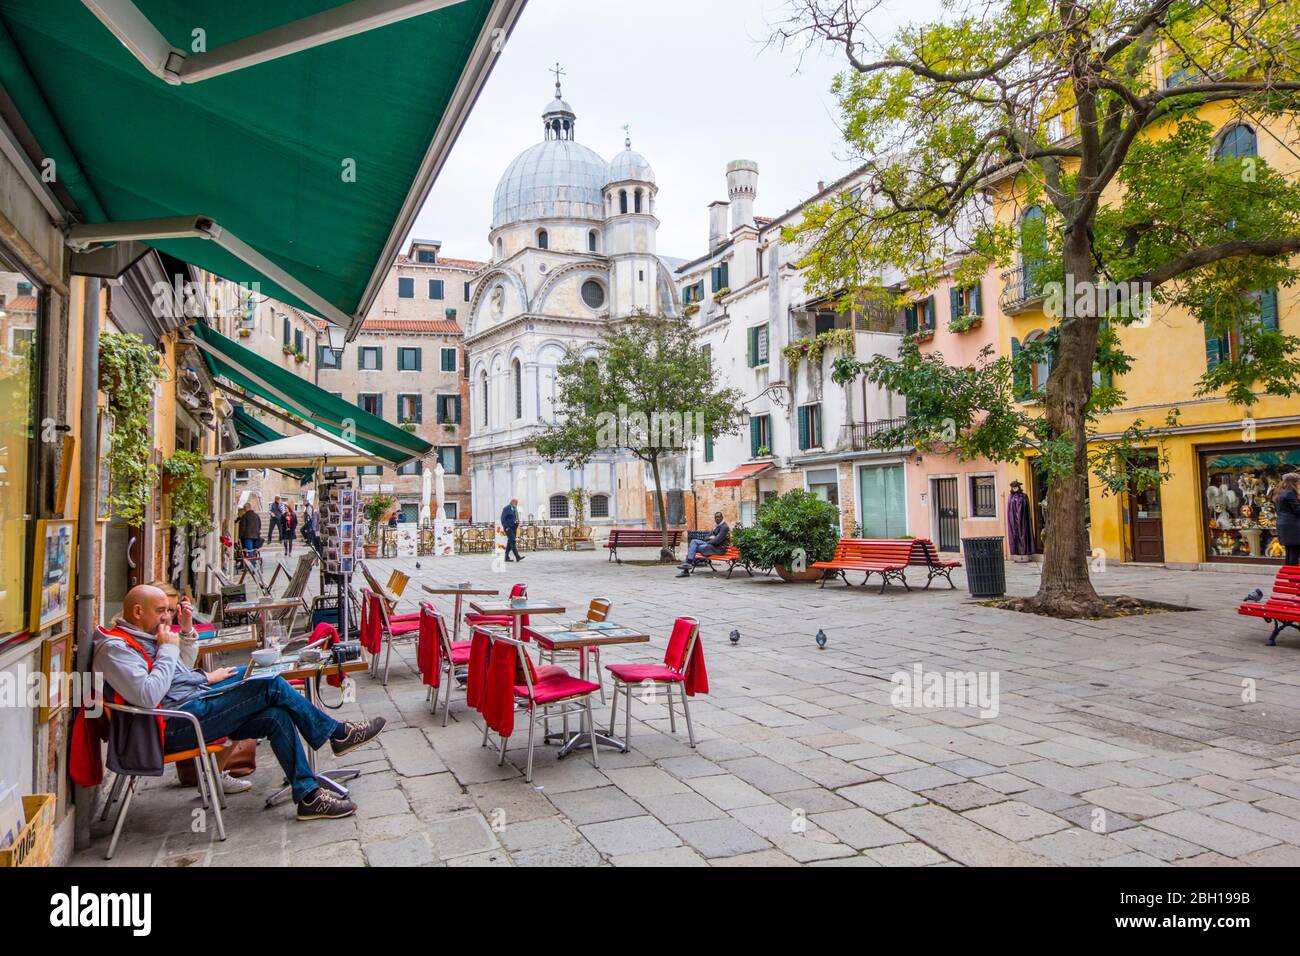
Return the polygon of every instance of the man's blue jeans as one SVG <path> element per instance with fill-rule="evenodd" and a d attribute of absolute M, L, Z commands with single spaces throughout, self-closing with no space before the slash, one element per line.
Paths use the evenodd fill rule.
<path fill-rule="evenodd" d="M 707 557 L 712 555 L 718 553 L 705 539 L 696 539 L 689 542 L 685 559 L 681 567 L 689 569 L 694 567 L 694 562 L 697 557 Z"/>
<path fill-rule="evenodd" d="M 249 538 L 241 539 L 242 546 L 246 553 L 251 553 L 255 552 L 255 539 Z M 251 557 L 247 559 L 249 563 L 256 566 L 260 564 L 260 559 Z"/>
<path fill-rule="evenodd" d="M 227 737 L 235 740 L 269 738 L 275 757 L 291 783 L 294 802 L 301 801 L 319 786 L 310 768 L 299 735 L 316 751 L 341 727 L 339 723 L 316 708 L 280 676 L 272 679 L 253 678 L 233 684 L 219 693 L 190 701 L 178 708 L 198 716 L 206 741 Z M 173 719 L 167 722 L 164 745 L 167 752 L 197 747 L 197 741 L 189 721 Z"/>

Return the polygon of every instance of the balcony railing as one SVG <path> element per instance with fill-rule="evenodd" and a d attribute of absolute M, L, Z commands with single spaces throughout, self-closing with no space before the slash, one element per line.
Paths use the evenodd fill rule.
<path fill-rule="evenodd" d="M 1044 299 L 1043 283 L 1033 274 L 1033 270 L 1022 267 L 1002 274 L 1002 288 L 1000 303 L 1003 312 L 1014 313 L 1029 307 Z"/>
<path fill-rule="evenodd" d="M 907 416 L 894 418 L 875 420 L 867 422 L 855 423 L 851 425 L 851 443 L 853 451 L 862 451 L 871 450 L 877 447 L 872 440 L 880 433 L 904 427 L 909 420 Z"/>

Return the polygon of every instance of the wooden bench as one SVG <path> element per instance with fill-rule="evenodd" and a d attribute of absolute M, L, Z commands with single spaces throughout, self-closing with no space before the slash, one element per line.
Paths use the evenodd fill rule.
<path fill-rule="evenodd" d="M 881 576 L 881 594 L 891 580 L 896 580 L 909 590 L 904 571 L 912 562 L 914 539 L 856 539 L 842 538 L 837 543 L 832 560 L 815 562 L 809 567 L 823 571 L 821 585 L 823 589 L 827 580 L 840 577 L 848 587 L 847 571 L 859 571 L 865 574 L 863 586 L 867 584 L 873 573 Z"/>
<path fill-rule="evenodd" d="M 1272 593 L 1265 602 L 1243 602 L 1238 609 L 1239 614 L 1261 618 L 1273 625 L 1273 631 L 1266 645 L 1275 646 L 1279 633 L 1286 627 L 1292 627 L 1300 631 L 1300 565 L 1284 566 L 1279 570 Z"/>
<path fill-rule="evenodd" d="M 610 551 L 610 559 L 622 564 L 617 554 L 619 548 L 663 548 L 666 534 L 667 546 L 670 552 L 675 552 L 679 544 L 682 533 L 680 529 L 659 530 L 653 529 L 612 529 L 609 534 L 609 539 L 605 546 Z"/>
<path fill-rule="evenodd" d="M 714 562 L 725 563 L 728 578 L 730 578 L 735 567 L 739 565 L 752 577 L 753 571 L 749 563 L 743 559 L 737 547 L 731 546 L 725 552 L 715 555 L 698 555 L 696 559 L 697 566 L 702 562 L 706 564 L 713 573 L 717 574 L 719 569 L 714 566 Z"/>
<path fill-rule="evenodd" d="M 951 578 L 951 570 L 962 566 L 960 561 L 942 561 L 933 542 L 927 539 L 914 539 L 909 561 L 909 565 L 924 567 L 928 568 L 927 590 L 935 577 L 941 577 L 948 581 L 950 588 L 955 589 L 956 585 Z"/>

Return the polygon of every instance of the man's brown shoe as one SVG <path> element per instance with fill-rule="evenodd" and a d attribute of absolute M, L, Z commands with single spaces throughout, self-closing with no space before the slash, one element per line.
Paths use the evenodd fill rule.
<path fill-rule="evenodd" d="M 330 746 L 334 755 L 341 756 L 363 745 L 379 734 L 387 721 L 382 717 L 375 717 L 368 720 L 359 722 L 348 722 L 344 724 L 345 736 L 341 739 L 330 738 Z"/>
<path fill-rule="evenodd" d="M 351 816 L 357 811 L 353 802 L 334 793 L 323 787 L 319 787 L 297 804 L 296 819 L 301 820 L 330 819 L 339 819 Z"/>

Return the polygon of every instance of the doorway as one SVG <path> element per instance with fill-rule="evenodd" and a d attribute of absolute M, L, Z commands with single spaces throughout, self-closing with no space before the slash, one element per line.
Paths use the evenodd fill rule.
<path fill-rule="evenodd" d="M 941 552 L 956 552 L 960 550 L 960 521 L 958 501 L 958 483 L 955 477 L 933 479 L 936 520 L 938 535 L 937 547 Z"/>
<path fill-rule="evenodd" d="M 1131 481 L 1128 492 L 1128 515 L 1132 537 L 1132 561 L 1164 564 L 1162 510 L 1159 484 L 1140 492 Z"/>

